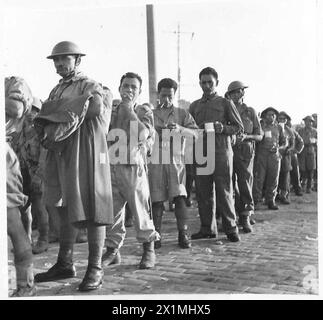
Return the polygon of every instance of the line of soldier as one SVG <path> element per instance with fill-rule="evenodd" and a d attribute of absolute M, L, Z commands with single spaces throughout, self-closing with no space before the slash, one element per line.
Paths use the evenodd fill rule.
<path fill-rule="evenodd" d="M 269 108 L 263 111 L 260 123 L 254 109 L 243 104 L 245 85 L 237 81 L 230 84 L 225 99 L 217 94 L 218 73 L 211 67 L 204 68 L 199 75 L 199 82 L 204 95 L 190 105 L 189 111 L 173 106 L 178 83 L 167 77 L 158 83 L 158 106 L 154 108 L 148 104 L 139 105 L 137 101 L 141 92 L 142 80 L 138 74 L 129 72 L 121 77 L 119 88 L 120 102 L 113 105 L 111 92 L 108 88 L 89 78 L 78 70 L 83 54 L 75 43 L 64 41 L 55 45 L 49 58 L 53 60 L 56 71 L 62 78 L 52 91 L 37 114 L 32 110 L 33 100 L 30 89 L 23 79 L 15 77 L 5 79 L 6 98 L 8 233 L 13 243 L 17 281 L 17 289 L 12 296 L 31 296 L 36 294 L 34 282 L 44 282 L 76 277 L 76 270 L 73 261 L 73 249 L 79 229 L 86 229 L 88 240 L 88 266 L 84 277 L 78 288 L 81 292 L 100 288 L 103 282 L 103 267 L 121 263 L 120 249 L 126 236 L 125 219 L 125 209 L 126 203 L 133 216 L 137 239 L 143 246 L 143 253 L 139 265 L 141 269 L 153 268 L 156 261 L 155 249 L 161 248 L 161 230 L 164 208 L 163 203 L 169 199 L 174 200 L 179 246 L 186 249 L 191 247 L 191 239 L 218 238 L 216 214 L 222 217 L 222 227 L 229 241 L 236 242 L 240 240 L 236 213 L 245 232 L 252 232 L 250 217 L 254 211 L 253 186 L 256 203 L 260 202 L 264 193 L 269 209 L 277 209 L 275 201 L 281 157 L 295 154 L 291 138 L 286 138 L 287 126 L 278 125 L 276 118 L 281 122 L 289 119 L 288 115 Z M 30 198 L 39 212 L 45 205 L 49 213 L 58 212 L 60 222 L 59 239 L 59 249 L 57 261 L 48 271 L 33 275 L 30 239 L 23 230 L 19 209 L 26 205 L 18 159 L 9 144 L 13 131 L 20 132 L 25 117 L 30 117 L 41 145 L 46 149 L 45 156 L 35 164 L 37 173 L 32 178 L 41 178 L 32 183 L 36 190 Z M 201 226 L 198 232 L 189 237 L 184 143 L 177 149 L 173 147 L 174 137 L 166 141 L 162 139 L 164 130 L 170 130 L 173 136 L 180 136 L 181 141 L 196 139 L 192 149 L 202 148 L 203 156 L 212 155 L 210 159 L 214 162 L 211 172 L 203 171 L 209 163 L 194 163 L 196 189 Z M 311 128 L 312 119 L 305 118 L 306 127 L 302 129 L 306 152 L 302 177 L 311 183 L 314 168 L 308 166 L 308 155 L 316 143 L 316 130 Z M 169 152 L 171 161 L 167 163 L 155 163 L 148 160 L 155 154 L 162 154 L 165 150 Z M 288 187 L 284 183 L 288 180 L 281 170 L 282 177 L 280 187 L 282 198 L 287 199 Z M 121 131 L 125 133 L 124 148 L 120 148 L 120 137 L 114 134 Z M 253 162 L 256 153 L 255 173 L 257 183 L 253 184 Z M 127 163 L 118 163 L 113 160 L 125 156 Z M 39 228 L 40 238 L 48 232 Z M 137 138 L 135 146 L 131 147 L 131 139 Z M 25 144 L 24 149 L 32 148 L 34 144 Z"/>

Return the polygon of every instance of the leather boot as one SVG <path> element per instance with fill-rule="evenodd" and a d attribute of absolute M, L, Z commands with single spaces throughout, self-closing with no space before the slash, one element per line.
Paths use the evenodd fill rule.
<path fill-rule="evenodd" d="M 188 235 L 188 228 L 187 226 L 183 226 L 185 227 L 181 230 L 179 230 L 178 239 L 178 243 L 179 247 L 183 248 L 184 249 L 191 248 L 191 242 Z"/>
<path fill-rule="evenodd" d="M 35 275 L 35 282 L 46 282 L 53 281 L 70 278 L 76 277 L 76 270 L 74 265 L 72 261 L 73 251 L 73 245 L 61 245 L 60 248 L 56 264 L 51 267 L 47 272 L 40 273 Z"/>
<path fill-rule="evenodd" d="M 245 233 L 249 233 L 253 231 L 250 221 L 250 217 L 248 216 L 241 216 L 241 223 L 243 230 Z"/>
<path fill-rule="evenodd" d="M 280 202 L 283 204 L 287 204 L 286 205 L 290 204 L 290 202 L 287 197 L 282 197 Z"/>
<path fill-rule="evenodd" d="M 38 239 L 35 245 L 32 246 L 32 253 L 35 254 L 39 254 L 47 251 L 48 249 L 48 241 Z"/>
<path fill-rule="evenodd" d="M 177 223 L 177 228 L 179 232 L 178 237 L 178 245 L 182 248 L 190 248 L 191 246 L 191 242 L 188 236 L 188 224 L 187 226 L 188 217 L 187 210 L 185 202 L 185 197 L 181 196 L 174 198 L 175 206 L 175 215 Z"/>
<path fill-rule="evenodd" d="M 152 207 L 153 208 L 152 211 L 153 220 L 155 228 L 155 229 L 160 235 L 161 237 L 161 229 L 163 212 L 164 210 L 163 203 L 157 202 L 159 203 L 154 203 Z M 161 248 L 161 238 L 160 240 L 156 240 L 154 243 L 154 248 L 157 249 Z"/>
<path fill-rule="evenodd" d="M 110 265 L 119 265 L 121 262 L 121 256 L 119 250 L 116 248 L 106 247 L 106 251 L 102 256 L 102 263 L 104 267 L 106 267 Z"/>
<path fill-rule="evenodd" d="M 103 276 L 104 274 L 102 268 L 100 264 L 92 265 L 89 264 L 85 275 L 82 281 L 78 287 L 79 291 L 89 291 L 98 289 L 102 286 L 103 280 Z"/>
<path fill-rule="evenodd" d="M 94 224 L 88 224 L 87 228 L 89 253 L 88 260 L 88 265 L 87 270 L 83 279 L 79 286 L 79 291 L 89 291 L 98 289 L 102 286 L 104 273 L 102 267 L 102 253 L 104 242 L 105 235 L 105 231 L 106 231 L 104 226 L 97 226 Z"/>
<path fill-rule="evenodd" d="M 143 244 L 143 248 L 144 252 L 143 253 L 142 258 L 139 265 L 139 269 L 149 269 L 154 267 L 156 258 L 154 250 L 154 243 L 153 241 L 151 242 L 144 242 Z"/>
<path fill-rule="evenodd" d="M 298 196 L 303 196 L 303 194 L 301 190 L 301 188 L 299 188 L 295 190 L 295 195 Z"/>
<path fill-rule="evenodd" d="M 274 200 L 270 200 L 268 203 L 268 208 L 271 210 L 277 210 L 280 208 L 275 204 Z"/>

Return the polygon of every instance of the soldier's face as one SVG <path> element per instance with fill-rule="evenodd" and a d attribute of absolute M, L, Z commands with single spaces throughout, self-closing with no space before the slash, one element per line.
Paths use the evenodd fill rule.
<path fill-rule="evenodd" d="M 267 123 L 271 124 L 275 121 L 276 117 L 276 116 L 275 112 L 271 111 L 267 111 L 266 116 L 265 118 Z"/>
<path fill-rule="evenodd" d="M 284 123 L 284 125 L 287 121 L 287 118 L 284 116 L 279 116 L 278 119 L 279 124 L 280 123 Z"/>
<path fill-rule="evenodd" d="M 206 74 L 208 75 L 202 75 L 199 83 L 202 89 L 205 94 L 210 94 L 214 93 L 218 84 L 218 80 L 212 75 L 210 74 Z"/>
<path fill-rule="evenodd" d="M 159 93 L 159 97 L 160 105 L 167 107 L 171 105 L 172 105 L 175 96 L 175 92 L 174 88 L 161 88 L 160 92 Z"/>
<path fill-rule="evenodd" d="M 304 122 L 306 127 L 312 127 L 313 126 L 313 122 L 312 121 L 308 119 L 309 120 L 305 120 Z"/>
<path fill-rule="evenodd" d="M 229 97 L 230 95 L 230 97 L 233 101 L 233 102 L 237 103 L 238 102 L 243 98 L 244 94 L 244 90 L 245 89 L 241 88 L 230 92 Z"/>
<path fill-rule="evenodd" d="M 68 76 L 71 72 L 75 70 L 76 66 L 76 57 L 73 55 L 63 55 L 59 56 L 55 56 L 53 59 L 57 74 L 64 78 L 64 77 Z"/>
<path fill-rule="evenodd" d="M 126 100 L 134 102 L 136 102 L 136 101 L 139 96 L 141 92 L 141 89 L 139 80 L 136 78 L 124 78 L 119 88 L 119 92 L 122 99 L 122 100 Z"/>

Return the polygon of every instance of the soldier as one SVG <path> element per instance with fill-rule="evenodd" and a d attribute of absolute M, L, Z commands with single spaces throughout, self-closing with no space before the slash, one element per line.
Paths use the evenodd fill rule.
<path fill-rule="evenodd" d="M 304 146 L 304 142 L 302 138 L 297 131 L 293 128 L 291 123 L 291 119 L 289 119 L 286 124 L 291 130 L 294 136 L 295 143 L 294 145 L 294 149 L 291 150 L 291 163 L 292 169 L 290 173 L 291 181 L 292 186 L 296 196 L 302 196 L 303 194 L 301 191 L 300 175 L 298 159 L 298 154 L 303 150 Z"/>
<path fill-rule="evenodd" d="M 213 238 L 217 237 L 217 229 L 215 215 L 215 204 L 218 203 L 221 208 L 222 220 L 222 225 L 229 241 L 236 242 L 240 240 L 236 223 L 236 217 L 234 205 L 232 177 L 233 171 L 233 153 L 231 143 L 231 136 L 239 133 L 243 131 L 243 124 L 236 108 L 232 102 L 220 96 L 216 92 L 216 88 L 218 84 L 218 74 L 213 68 L 207 67 L 202 70 L 199 75 L 199 82 L 203 92 L 202 98 L 192 103 L 189 110 L 200 129 L 206 129 L 202 139 L 197 140 L 198 144 L 203 143 L 203 151 L 212 155 L 209 161 L 214 161 L 215 165 L 210 172 L 202 173 L 200 169 L 207 168 L 197 164 L 196 180 L 195 178 L 198 201 L 199 213 L 201 224 L 200 231 L 192 235 L 190 239 Z M 211 149 L 205 150 L 208 140 L 212 142 Z M 216 202 L 214 198 L 214 184 L 215 186 Z"/>
<path fill-rule="evenodd" d="M 169 78 L 164 78 L 158 84 L 158 91 L 159 103 L 156 109 L 153 110 L 155 128 L 159 141 L 154 151 L 158 157 L 159 163 L 150 163 L 148 167 L 150 191 L 151 193 L 153 218 L 156 231 L 161 233 L 162 217 L 164 209 L 163 201 L 170 200 L 174 202 L 178 233 L 178 245 L 182 248 L 191 248 L 191 243 L 188 234 L 188 215 L 185 200 L 187 195 L 185 185 L 185 164 L 184 155 L 185 137 L 197 137 L 197 132 L 193 131 L 198 128 L 192 116 L 186 110 L 174 106 L 173 104 L 177 87 L 177 83 L 173 80 Z M 175 146 L 174 141 L 177 137 L 164 138 L 165 128 L 172 136 L 177 135 L 181 145 Z M 169 153 L 169 163 L 163 163 L 163 152 Z M 161 240 L 155 242 L 155 248 L 161 248 Z"/>
<path fill-rule="evenodd" d="M 138 242 L 143 243 L 143 254 L 139 266 L 140 269 L 146 269 L 153 268 L 155 264 L 154 240 L 159 240 L 159 234 L 156 232 L 151 215 L 151 207 L 148 178 L 145 158 L 154 135 L 153 122 L 153 116 L 152 112 L 148 106 L 137 104 L 137 100 L 141 92 L 142 80 L 140 76 L 136 73 L 128 72 L 121 77 L 119 89 L 121 100 L 120 104 L 114 107 L 112 112 L 108 138 L 109 151 L 111 162 L 111 175 L 113 198 L 114 224 L 107 227 L 106 244 L 106 251 L 102 257 L 102 261 L 105 267 L 112 264 L 120 264 L 121 260 L 120 249 L 123 244 L 126 235 L 126 231 L 124 222 L 125 218 L 125 206 L 127 202 L 134 219 L 134 225 L 136 232 Z"/>
<path fill-rule="evenodd" d="M 263 133 L 256 112 L 252 107 L 248 107 L 243 101 L 246 85 L 239 81 L 234 81 L 229 84 L 227 92 L 228 98 L 232 100 L 238 111 L 244 126 L 244 132 L 236 136 L 235 143 L 233 147 L 234 156 L 233 159 L 233 171 L 237 181 L 238 190 L 235 194 L 236 207 L 239 214 L 239 219 L 245 233 L 253 232 L 250 222 L 250 218 L 254 212 L 254 204 L 252 192 L 253 182 L 253 171 L 255 151 L 255 142 L 263 139 Z"/>
<path fill-rule="evenodd" d="M 31 91 L 24 79 L 17 77 L 9 77 L 5 79 L 5 102 L 6 124 L 6 157 L 7 191 L 7 232 L 12 242 L 14 257 L 14 263 L 16 271 L 16 278 L 17 288 L 12 296 L 16 297 L 29 296 L 33 296 L 37 293 L 34 283 L 32 255 L 32 250 L 30 241 L 24 229 L 20 215 L 19 207 L 25 205 L 27 201 L 27 197 L 22 193 L 22 179 L 19 162 L 18 158 L 12 149 L 9 144 L 11 138 L 10 135 L 21 130 L 23 121 L 26 114 L 30 111 L 33 98 Z"/>
<path fill-rule="evenodd" d="M 101 264 L 101 258 L 105 235 L 105 226 L 113 222 L 112 203 L 108 152 L 106 144 L 107 129 L 109 125 L 112 100 L 111 94 L 103 88 L 100 84 L 86 76 L 78 70 L 81 60 L 81 56 L 85 56 L 75 43 L 64 41 L 55 45 L 51 54 L 47 58 L 52 59 L 57 72 L 62 78 L 57 85 L 51 92 L 48 99 L 43 105 L 41 112 L 35 120 L 35 125 L 40 126 L 43 134 L 42 143 L 48 150 L 46 161 L 44 183 L 44 200 L 48 206 L 54 206 L 58 208 L 60 219 L 60 229 L 59 250 L 57 263 L 46 272 L 40 273 L 35 276 L 36 282 L 44 282 L 75 277 L 76 271 L 73 261 L 73 249 L 79 228 L 87 228 L 89 254 L 87 270 L 83 279 L 78 288 L 82 291 L 94 290 L 100 288 L 103 281 L 103 270 Z"/>
<path fill-rule="evenodd" d="M 311 190 L 316 191 L 317 191 L 317 166 L 315 170 L 314 168 L 313 181 L 313 189 Z M 312 116 L 314 120 L 313 126 L 316 130 L 317 128 L 317 113 L 313 113 Z M 317 144 L 315 147 L 315 156 L 316 154 L 315 158 L 316 164 L 318 163 L 317 160 Z"/>
<path fill-rule="evenodd" d="M 304 142 L 304 148 L 298 156 L 300 169 L 301 173 L 301 177 L 302 185 L 306 187 L 306 193 L 311 193 L 314 171 L 316 168 L 316 153 L 317 135 L 317 131 L 314 127 L 313 129 L 314 119 L 312 116 L 306 116 L 303 120 L 305 124 L 305 127 L 300 128 L 298 132 L 302 138 Z"/>
<path fill-rule="evenodd" d="M 44 163 L 47 151 L 41 146 L 40 140 L 34 128 L 33 121 L 40 110 L 42 103 L 38 98 L 34 97 L 31 110 L 26 116 L 22 130 L 16 142 L 15 149 L 20 161 L 21 168 L 24 184 L 24 189 L 29 198 L 28 203 L 22 209 L 22 216 L 28 215 L 28 211 L 31 211 L 34 220 L 36 219 L 37 228 L 39 232 L 39 236 L 35 245 L 34 243 L 32 249 L 34 254 L 38 254 L 48 250 L 48 240 L 49 228 L 48 213 L 43 202 L 43 177 Z"/>
<path fill-rule="evenodd" d="M 277 122 L 278 111 L 270 106 L 261 113 L 261 117 L 263 121 L 261 124 L 264 135 L 262 141 L 258 143 L 257 150 L 257 154 L 255 166 L 256 166 L 255 170 L 256 174 L 255 179 L 254 199 L 256 205 L 262 201 L 263 188 L 265 192 L 265 201 L 269 209 L 273 210 L 277 210 L 279 209 L 275 202 L 276 193 L 277 193 L 278 182 L 281 160 L 281 156 L 278 150 L 286 148 L 286 139 L 284 135 L 282 127 Z"/>
<path fill-rule="evenodd" d="M 295 138 L 292 130 L 285 124 L 292 119 L 290 117 L 286 112 L 282 111 L 278 114 L 278 123 L 282 126 L 287 142 L 287 146 L 283 149 L 280 150 L 281 156 L 281 164 L 279 176 L 278 192 L 276 198 L 283 204 L 290 204 L 289 196 L 290 190 L 290 171 L 292 170 L 291 159 L 291 153 L 295 146 Z"/>

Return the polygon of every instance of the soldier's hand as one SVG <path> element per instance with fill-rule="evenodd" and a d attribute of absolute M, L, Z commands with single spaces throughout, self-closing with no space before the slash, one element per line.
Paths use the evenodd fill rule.
<path fill-rule="evenodd" d="M 243 133 L 242 133 L 236 136 L 236 142 L 238 143 L 244 141 L 247 137 L 247 135 Z"/>
<path fill-rule="evenodd" d="M 172 123 L 174 122 L 170 123 L 167 125 L 167 128 L 178 133 L 182 132 L 181 131 L 181 127 L 176 123 Z"/>
<path fill-rule="evenodd" d="M 278 149 L 278 147 L 277 146 L 273 146 L 270 150 L 271 153 L 277 153 Z"/>
<path fill-rule="evenodd" d="M 218 121 L 217 120 L 214 124 L 215 133 L 222 133 L 223 129 L 224 128 L 222 123 Z"/>
<path fill-rule="evenodd" d="M 122 99 L 121 103 L 120 104 L 121 107 L 128 107 L 130 109 L 132 108 L 134 104 L 131 98 L 127 93 L 123 93 L 121 97 Z"/>

